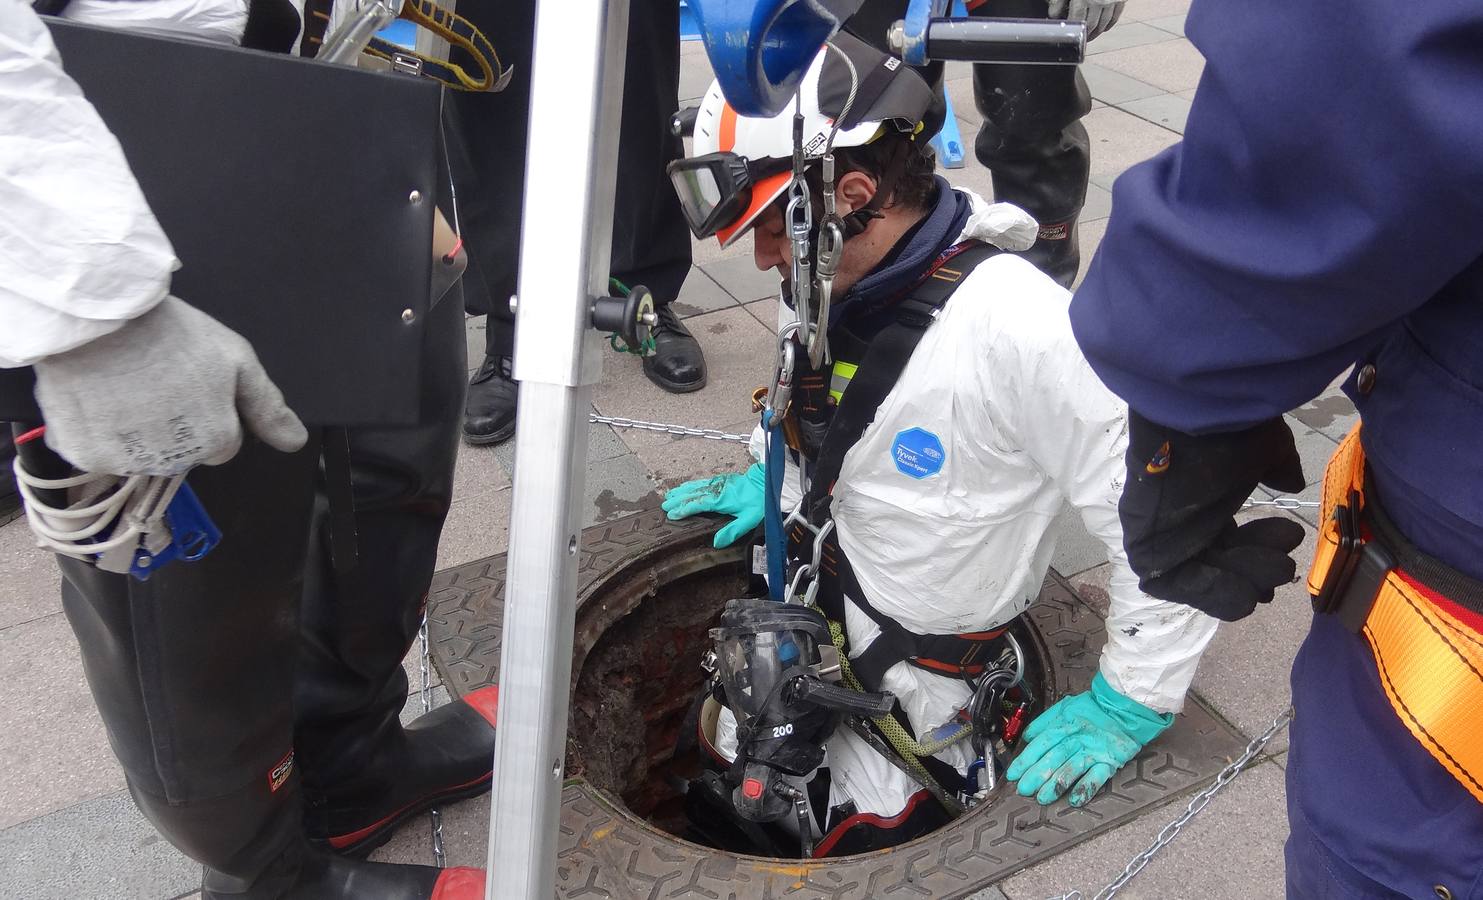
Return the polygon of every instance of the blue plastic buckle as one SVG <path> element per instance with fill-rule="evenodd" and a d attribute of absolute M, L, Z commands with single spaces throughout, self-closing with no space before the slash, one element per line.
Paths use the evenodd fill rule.
<path fill-rule="evenodd" d="M 221 532 L 209 516 L 188 483 L 182 482 L 162 517 L 171 535 L 170 543 L 157 553 L 152 554 L 142 549 L 137 552 L 130 567 L 130 574 L 137 580 L 144 581 L 160 567 L 175 560 L 196 561 L 211 552 L 221 540 Z"/>

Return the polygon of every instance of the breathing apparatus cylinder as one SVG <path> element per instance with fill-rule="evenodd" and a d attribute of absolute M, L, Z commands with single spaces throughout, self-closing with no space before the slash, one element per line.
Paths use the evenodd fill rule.
<path fill-rule="evenodd" d="M 826 618 L 815 608 L 763 599 L 730 600 L 711 635 L 716 646 L 717 672 L 726 702 L 737 719 L 738 753 L 731 771 L 733 805 L 742 817 L 755 822 L 776 821 L 793 811 L 796 789 L 784 776 L 807 776 L 823 762 L 825 741 L 832 735 L 841 714 L 882 715 L 895 703 L 890 694 L 855 692 L 830 684 L 818 674 L 825 655 L 820 648 L 833 647 Z"/>

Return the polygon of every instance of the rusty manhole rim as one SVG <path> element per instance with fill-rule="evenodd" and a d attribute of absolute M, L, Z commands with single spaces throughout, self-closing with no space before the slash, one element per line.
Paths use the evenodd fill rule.
<path fill-rule="evenodd" d="M 1174 726 L 1119 772 L 1085 807 L 1040 806 L 1010 790 L 918 840 L 868 853 L 815 860 L 744 855 L 700 845 L 651 824 L 586 777 L 572 776 L 563 783 L 557 867 L 557 897 L 677 897 L 689 890 L 747 900 L 792 896 L 860 900 L 906 892 L 921 896 L 963 898 L 1175 800 L 1209 782 L 1247 741 L 1193 696 Z M 667 584 L 714 567 L 738 566 L 745 560 L 745 549 L 712 549 L 713 521 L 668 522 L 661 510 L 649 509 L 584 529 L 578 569 L 577 626 L 583 635 L 574 642 L 574 672 L 579 675 L 597 636 Z M 428 618 L 432 650 L 448 691 L 457 696 L 499 681 L 506 559 L 500 554 L 444 570 L 434 576 Z M 1051 570 L 1035 603 L 1018 619 L 1034 640 L 1043 662 L 1043 697 L 1050 699 L 1087 689 L 1106 637 L 1105 621 L 1063 577 Z"/>
<path fill-rule="evenodd" d="M 577 603 L 572 672 L 573 691 L 590 651 L 608 630 L 665 587 L 688 576 L 742 563 L 748 558 L 749 545 L 713 548 L 711 527 L 697 529 L 664 546 L 666 554 L 656 554 L 652 545 L 630 556 L 583 587 Z M 562 786 L 584 787 L 633 826 L 656 840 L 679 844 L 698 852 L 716 854 L 750 863 L 802 872 L 887 853 L 906 852 L 923 845 L 941 841 L 944 834 L 996 809 L 1012 789 L 1006 780 L 991 800 L 977 805 L 938 828 L 908 842 L 863 853 L 820 858 L 769 857 L 734 852 L 696 843 L 656 826 L 634 812 L 608 789 L 578 774 L 565 779 Z M 1039 664 L 1041 683 L 1033 694 L 1044 710 L 1057 700 L 1054 655 L 1044 637 L 1024 615 L 1017 615 L 1008 625 Z"/>

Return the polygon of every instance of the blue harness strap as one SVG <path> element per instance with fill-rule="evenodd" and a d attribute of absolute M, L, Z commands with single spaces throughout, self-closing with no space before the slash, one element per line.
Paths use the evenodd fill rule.
<path fill-rule="evenodd" d="M 786 469 L 785 452 L 786 443 L 780 429 L 771 426 L 772 408 L 764 407 L 761 414 L 761 424 L 765 439 L 765 482 L 764 535 L 767 564 L 769 596 L 774 601 L 785 601 L 786 559 L 788 545 L 781 507 L 781 492 Z"/>

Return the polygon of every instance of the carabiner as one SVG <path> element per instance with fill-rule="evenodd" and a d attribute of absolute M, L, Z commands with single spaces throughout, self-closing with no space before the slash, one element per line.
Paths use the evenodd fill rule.
<path fill-rule="evenodd" d="M 812 211 L 806 184 L 800 180 L 795 181 L 795 187 L 787 208 L 791 245 L 791 287 L 794 311 L 806 334 L 813 323 L 811 306 L 812 274 L 811 253 Z"/>
<path fill-rule="evenodd" d="M 792 331 L 785 329 L 784 334 L 779 340 L 779 357 L 777 373 L 768 396 L 767 406 L 770 411 L 769 427 L 775 428 L 780 426 L 789 406 L 793 387 L 796 350 L 796 342 L 791 339 Z"/>
<path fill-rule="evenodd" d="M 844 241 L 843 229 L 839 218 L 831 213 L 825 220 L 820 230 L 818 242 L 815 291 L 818 297 L 818 321 L 808 340 L 808 354 L 811 367 L 817 369 L 829 360 L 828 345 L 828 333 L 833 281 L 841 258 Z"/>

